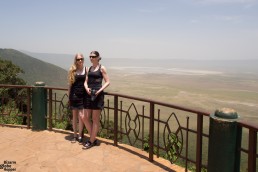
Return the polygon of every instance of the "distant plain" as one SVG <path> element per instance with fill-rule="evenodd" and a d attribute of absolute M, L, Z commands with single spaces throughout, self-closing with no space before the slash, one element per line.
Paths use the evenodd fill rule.
<path fill-rule="evenodd" d="M 119 68 L 110 66 L 112 67 L 106 66 L 110 77 L 111 83 L 110 87 L 106 91 L 132 95 L 138 97 L 142 97 L 154 100 L 167 102 L 173 104 L 206 111 L 212 113 L 217 109 L 225 107 L 236 110 L 241 119 L 245 119 L 253 122 L 257 124 L 258 122 L 258 76 L 256 72 L 241 71 L 209 70 L 201 68 L 189 69 L 177 68 L 170 69 L 169 73 L 167 68 L 152 67 L 148 68 L 121 66 Z M 159 68 L 158 72 L 151 69 L 155 69 Z"/>
<path fill-rule="evenodd" d="M 147 59 L 133 58 L 131 59 L 103 57 L 100 63 L 106 67 L 112 84 L 105 90 L 109 92 L 116 92 L 133 96 L 146 98 L 201 110 L 212 113 L 217 109 L 225 107 L 236 110 L 241 119 L 251 121 L 256 124 L 258 123 L 258 60 L 198 60 L 176 59 Z M 73 62 L 74 55 L 64 55 L 29 53 L 27 54 L 44 61 L 54 64 L 67 70 Z M 89 67 L 90 63 L 89 58 L 85 54 L 85 65 Z"/>

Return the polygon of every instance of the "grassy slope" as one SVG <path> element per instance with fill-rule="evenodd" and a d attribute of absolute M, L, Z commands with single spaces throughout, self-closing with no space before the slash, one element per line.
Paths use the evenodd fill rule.
<path fill-rule="evenodd" d="M 46 85 L 58 87 L 67 87 L 67 71 L 61 68 L 49 63 L 44 62 L 27 55 L 16 50 L 10 49 L 0 49 L 0 58 L 5 60 L 9 60 L 16 65 L 23 69 L 25 73 L 21 75 L 21 79 L 22 78 L 26 81 L 28 85 L 32 85 L 36 82 L 38 81 L 42 81 L 46 83 Z"/>
<path fill-rule="evenodd" d="M 148 74 L 134 74 L 128 75 L 128 73 L 118 72 L 114 70 L 110 70 L 109 73 L 111 81 L 111 84 L 107 91 L 114 92 L 119 92 L 124 94 L 128 93 L 135 96 L 148 98 L 154 100 L 163 101 L 182 106 L 186 106 L 192 108 L 204 110 L 212 113 L 218 108 L 226 107 L 235 109 L 237 111 L 241 118 L 246 118 L 255 122 L 258 122 L 257 111 L 258 113 L 258 79 L 243 77 L 239 78 L 238 76 L 233 77 L 221 76 L 209 76 L 211 75 L 203 76 L 172 75 Z"/>

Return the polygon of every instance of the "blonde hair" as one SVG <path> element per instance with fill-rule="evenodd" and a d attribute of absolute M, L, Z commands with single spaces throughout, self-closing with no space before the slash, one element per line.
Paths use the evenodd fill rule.
<path fill-rule="evenodd" d="M 76 60 L 78 56 L 82 56 L 80 57 L 84 58 L 83 54 L 79 53 L 77 53 L 74 58 L 74 62 L 71 66 L 68 72 L 68 82 L 71 86 L 75 81 L 75 77 L 77 68 L 77 65 Z"/>

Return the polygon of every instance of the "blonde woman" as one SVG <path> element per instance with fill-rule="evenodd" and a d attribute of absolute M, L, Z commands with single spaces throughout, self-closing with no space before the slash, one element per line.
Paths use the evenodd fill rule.
<path fill-rule="evenodd" d="M 69 70 L 68 75 L 69 86 L 68 90 L 69 100 L 69 104 L 72 111 L 73 119 L 73 128 L 74 136 L 72 142 L 73 143 L 74 143 L 78 140 L 79 143 L 82 143 L 82 139 L 83 129 L 84 125 L 82 120 L 84 113 L 84 101 L 86 93 L 84 86 L 87 71 L 85 66 L 84 68 L 84 58 L 82 54 L 79 53 L 75 55 L 73 64 Z M 79 117 L 79 138 L 77 135 L 77 123 Z"/>

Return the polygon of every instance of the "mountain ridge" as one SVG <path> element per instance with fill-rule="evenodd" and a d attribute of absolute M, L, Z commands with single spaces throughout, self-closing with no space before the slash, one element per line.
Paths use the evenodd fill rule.
<path fill-rule="evenodd" d="M 12 61 L 12 63 L 18 66 L 25 72 L 24 74 L 20 74 L 20 77 L 26 81 L 28 85 L 32 85 L 36 83 L 35 82 L 39 81 L 43 81 L 46 85 L 58 87 L 67 87 L 67 70 L 53 64 L 46 62 L 23 53 L 17 50 L 13 49 L 4 49 L 0 48 L 0 59 Z"/>
<path fill-rule="evenodd" d="M 136 69 L 145 68 L 154 69 L 154 72 L 159 68 L 162 69 L 171 69 L 178 68 L 182 69 L 201 70 L 212 70 L 236 72 L 246 71 L 247 72 L 253 72 L 258 74 L 258 69 L 257 67 L 258 63 L 258 59 L 229 59 L 222 60 L 220 59 L 212 59 L 214 60 L 209 59 L 205 60 L 206 59 L 190 59 L 168 58 L 160 58 L 152 59 L 131 57 L 133 58 L 122 58 L 103 57 L 100 63 L 104 65 L 107 69 L 130 68 L 129 72 Z M 46 62 L 53 64 L 62 68 L 68 70 L 73 62 L 74 56 L 76 55 L 68 54 L 62 54 L 40 53 L 36 53 L 27 51 L 23 51 L 24 53 Z M 86 66 L 90 66 L 91 64 L 88 56 L 84 54 L 85 59 L 84 64 Z"/>

